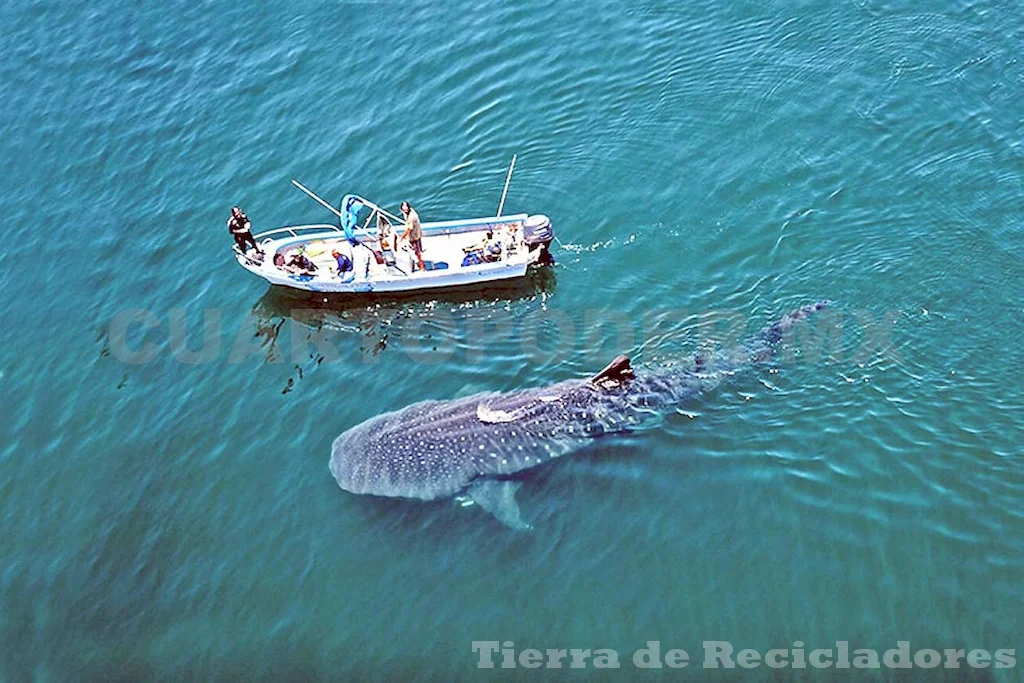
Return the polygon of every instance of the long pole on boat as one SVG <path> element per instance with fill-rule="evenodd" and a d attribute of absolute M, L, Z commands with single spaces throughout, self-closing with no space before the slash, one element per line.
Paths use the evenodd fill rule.
<path fill-rule="evenodd" d="M 339 217 L 342 218 L 342 213 L 323 199 L 294 179 L 292 179 L 292 183 L 299 189 Z"/>
<path fill-rule="evenodd" d="M 500 217 L 502 212 L 507 192 L 510 182 L 516 161 L 517 155 L 514 153 L 506 179 L 496 216 Z"/>

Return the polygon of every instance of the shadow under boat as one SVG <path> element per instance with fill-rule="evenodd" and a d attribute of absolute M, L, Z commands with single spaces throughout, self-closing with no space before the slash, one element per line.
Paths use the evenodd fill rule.
<path fill-rule="evenodd" d="M 511 302 L 552 295 L 557 287 L 554 269 L 547 267 L 532 267 L 523 278 L 412 293 L 340 294 L 306 292 L 285 287 L 271 286 L 253 307 L 252 312 L 256 320 L 255 336 L 262 338 L 269 359 L 279 353 L 278 339 L 285 324 L 297 324 L 308 329 L 310 335 L 326 331 L 338 332 L 359 339 L 361 352 L 375 356 L 386 349 L 398 330 L 394 325 L 395 321 L 414 316 L 419 320 L 431 320 L 436 309 L 431 305 L 440 302 L 451 304 Z M 478 314 L 473 307 L 467 307 L 458 318 L 466 319 Z"/>

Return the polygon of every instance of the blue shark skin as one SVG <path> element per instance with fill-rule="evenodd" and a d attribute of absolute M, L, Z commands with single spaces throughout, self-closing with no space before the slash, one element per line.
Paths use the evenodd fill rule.
<path fill-rule="evenodd" d="M 485 393 L 454 400 L 421 402 L 370 419 L 338 435 L 332 446 L 330 469 L 340 487 L 352 493 L 426 500 L 446 498 L 464 493 L 508 526 L 525 528 L 513 496 L 520 483 L 507 478 L 575 451 L 597 436 L 626 431 L 658 416 L 685 399 L 710 390 L 741 367 L 768 359 L 791 325 L 827 305 L 823 301 L 796 310 L 766 328 L 748 342 L 728 352 L 709 357 L 697 357 L 667 371 L 633 370 L 623 355 L 591 379 L 572 379 L 548 386 L 505 393 Z"/>

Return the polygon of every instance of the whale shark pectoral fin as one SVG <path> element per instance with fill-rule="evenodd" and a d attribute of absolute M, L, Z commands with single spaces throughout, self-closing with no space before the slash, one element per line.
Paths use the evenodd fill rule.
<path fill-rule="evenodd" d="M 473 483 L 466 492 L 472 500 L 503 524 L 513 529 L 523 530 L 532 528 L 522 518 L 518 505 L 515 499 L 515 494 L 522 482 L 506 480 L 480 479 Z"/>
<path fill-rule="evenodd" d="M 633 378 L 634 374 L 629 358 L 624 355 L 619 355 L 601 371 L 591 378 L 590 382 L 598 386 L 605 388 L 612 388 Z"/>

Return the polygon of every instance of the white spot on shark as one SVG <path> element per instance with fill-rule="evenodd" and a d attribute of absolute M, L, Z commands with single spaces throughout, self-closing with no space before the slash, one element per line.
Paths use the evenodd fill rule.
<path fill-rule="evenodd" d="M 525 413 L 525 407 L 509 412 L 498 409 L 492 409 L 482 403 L 477 405 L 477 418 L 482 422 L 490 424 L 505 423 L 512 422 L 522 417 Z"/>

